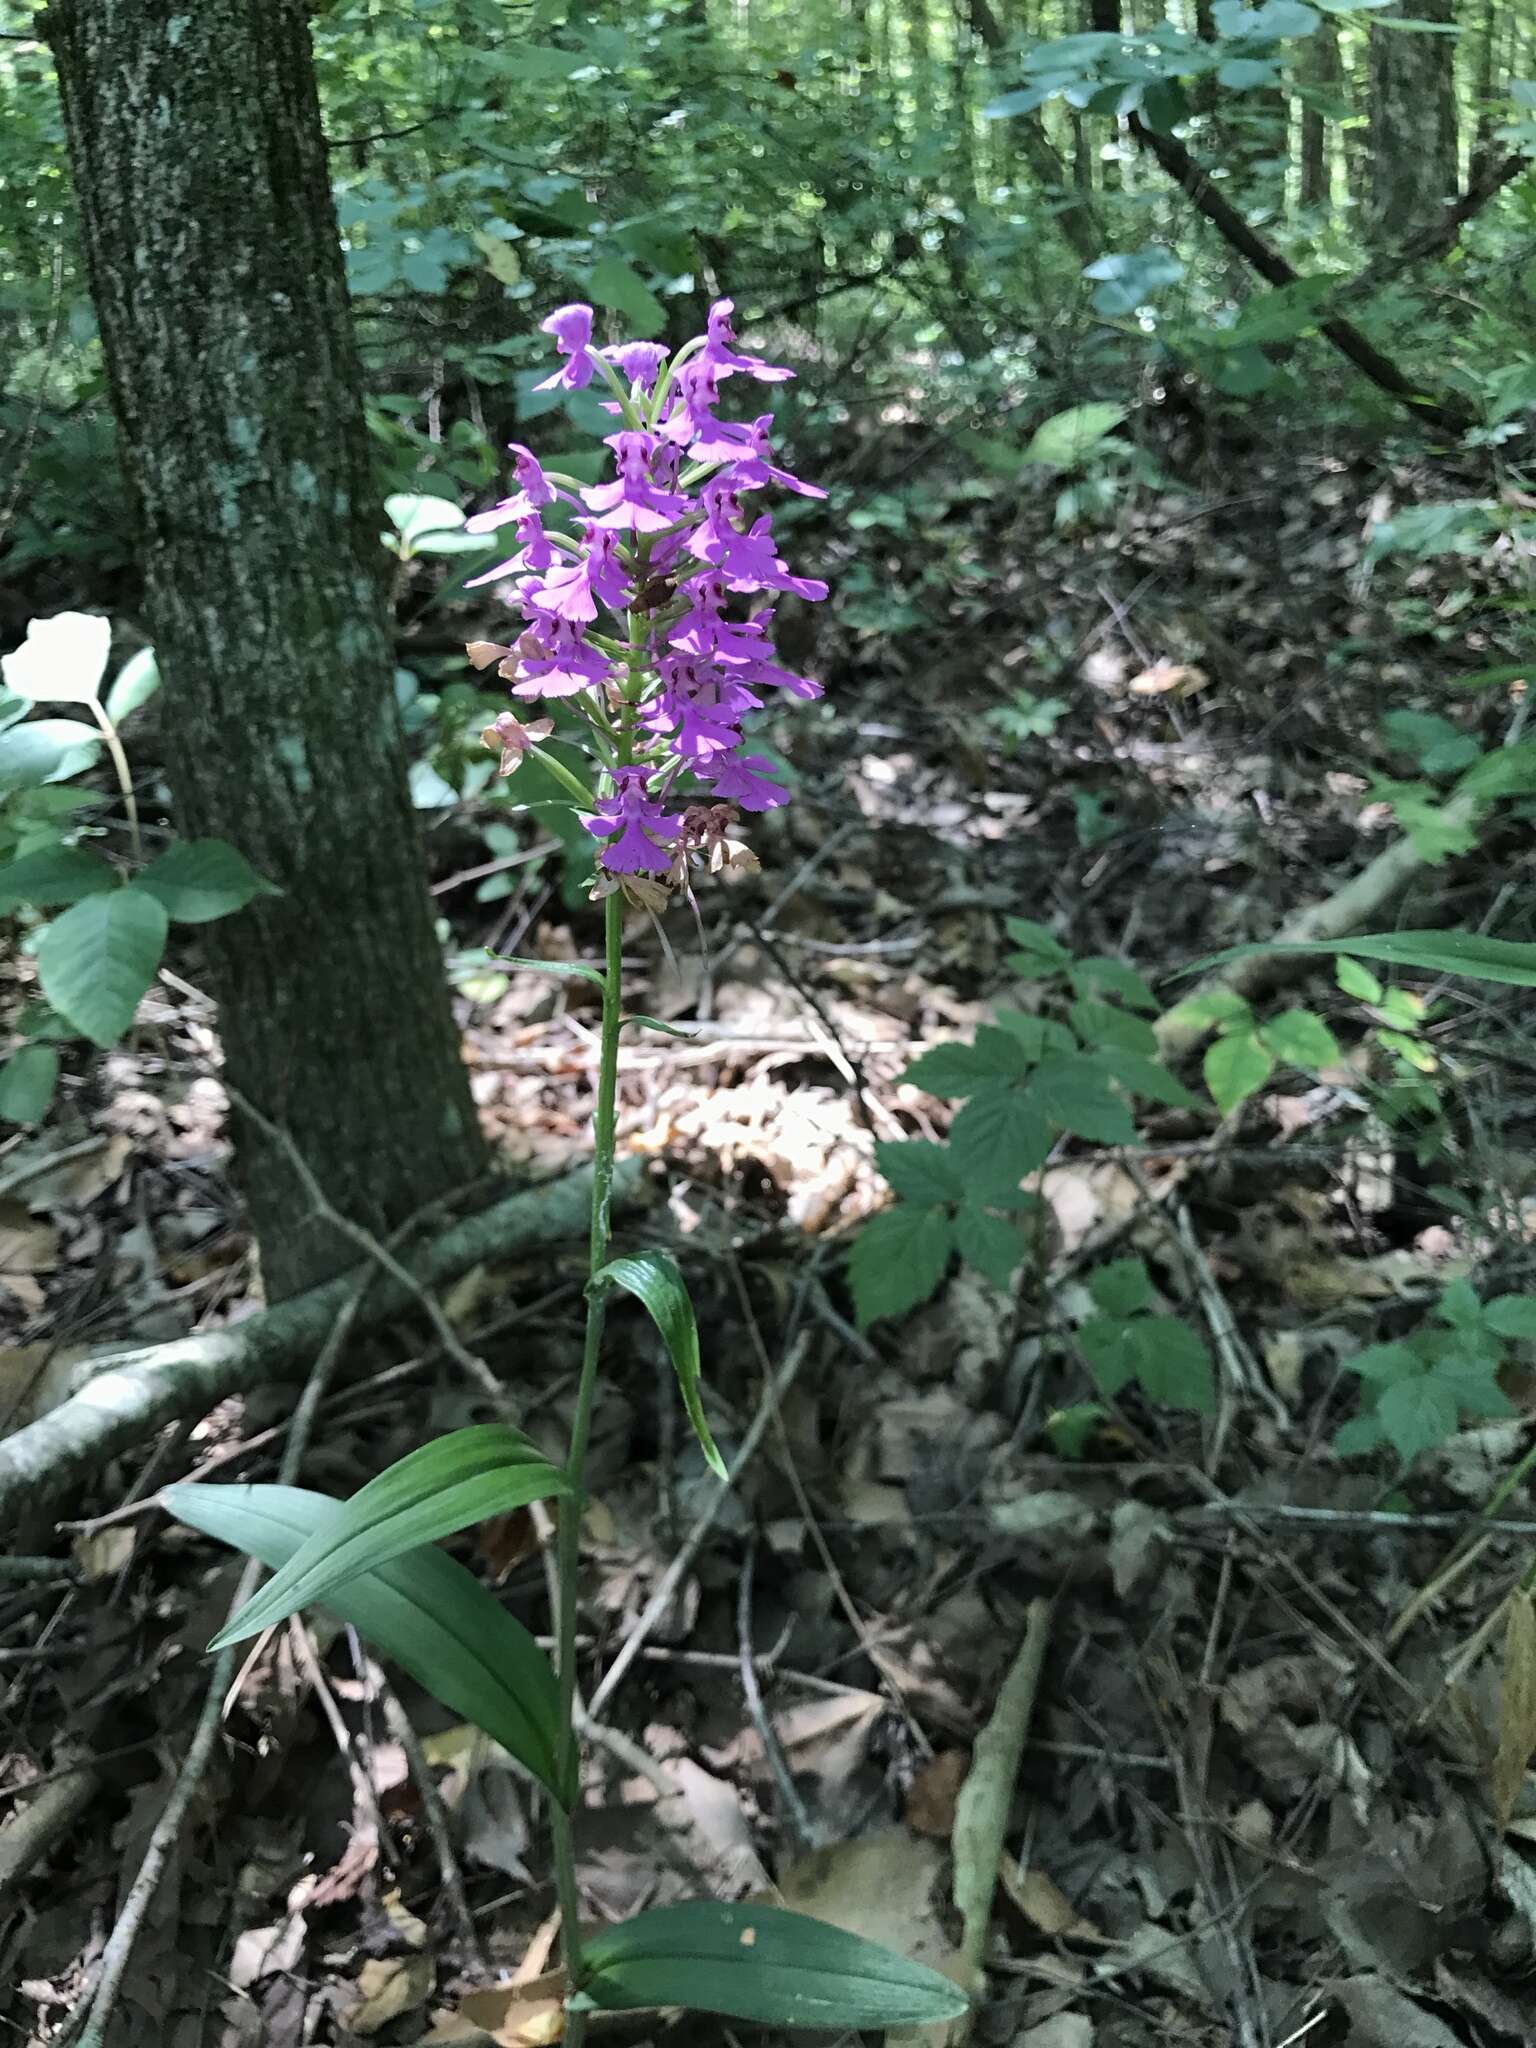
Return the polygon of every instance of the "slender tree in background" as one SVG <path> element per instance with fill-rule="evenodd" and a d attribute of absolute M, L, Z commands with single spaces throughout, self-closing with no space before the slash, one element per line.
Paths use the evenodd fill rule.
<path fill-rule="evenodd" d="M 1455 37 L 1428 32 L 1406 32 L 1377 17 L 1370 28 L 1370 171 L 1369 216 L 1374 238 L 1390 245 L 1435 222 L 1458 189 L 1458 143 L 1455 90 Z M 1411 6 L 1397 5 L 1390 13 L 1450 25 L 1454 19 L 1453 0 L 1412 0 Z"/>
<path fill-rule="evenodd" d="M 297 1141 L 336 1208 L 379 1229 L 480 1171 L 483 1154 L 441 971 L 392 689 L 393 664 L 356 357 L 303 0 L 57 0 L 42 18 L 57 63 L 82 234 L 144 562 L 146 615 L 165 680 L 167 769 L 181 831 L 227 837 L 285 893 L 206 929 L 229 1081 Z M 356 1256 L 310 1218 L 285 1152 L 248 1123 L 236 1123 L 239 1166 L 272 1295 L 293 1292 Z"/>

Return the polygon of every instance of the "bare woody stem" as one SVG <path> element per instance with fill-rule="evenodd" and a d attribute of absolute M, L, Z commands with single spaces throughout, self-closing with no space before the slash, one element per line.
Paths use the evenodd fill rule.
<path fill-rule="evenodd" d="M 605 954 L 599 1074 L 593 1126 L 594 1150 L 586 1330 L 566 1467 L 572 1493 L 560 1503 L 557 1549 L 558 1585 L 556 1640 L 561 1720 L 568 1761 L 567 1783 L 575 1782 L 576 1653 L 580 1535 L 584 1504 L 584 1472 L 594 1406 L 606 1308 L 607 1287 L 595 1279 L 606 1263 L 611 1232 L 610 1210 L 615 1158 L 617 1072 L 621 1016 L 623 898 L 616 889 L 605 901 Z M 570 1812 L 554 1809 L 553 1840 L 562 1943 L 568 1986 L 577 1988 L 581 1975 L 580 1913 Z M 571 2011 L 566 2020 L 565 2048 L 581 2048 L 586 2015 Z"/>

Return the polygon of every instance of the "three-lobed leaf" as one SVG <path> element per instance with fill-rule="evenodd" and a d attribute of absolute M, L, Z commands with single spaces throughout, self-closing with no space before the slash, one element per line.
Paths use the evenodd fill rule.
<path fill-rule="evenodd" d="M 695 1315 L 685 1281 L 674 1260 L 666 1252 L 653 1250 L 612 1260 L 593 1276 L 593 1286 L 612 1285 L 621 1288 L 643 1303 L 666 1344 L 677 1377 L 685 1409 L 709 1466 L 722 1481 L 728 1478 L 727 1468 L 711 1434 L 702 1406 L 700 1347 Z"/>
<path fill-rule="evenodd" d="M 165 946 L 168 921 L 164 906 L 154 895 L 135 884 L 88 895 L 61 914 L 43 931 L 36 954 L 39 978 L 50 1004 L 85 1036 L 103 1048 L 112 1046 L 130 1026 L 138 1004 L 155 978 Z"/>
<path fill-rule="evenodd" d="M 533 1637 L 470 1572 L 443 1551 L 428 1547 L 405 1554 L 332 1590 L 325 1603 L 453 1712 L 461 1714 L 502 1746 L 568 1807 L 574 1790 L 554 1670 Z M 165 1488 L 160 1500 L 181 1521 L 281 1571 L 307 1542 L 323 1537 L 345 1513 L 343 1503 L 304 1489 L 271 1485 L 184 1485 Z"/>
<path fill-rule="evenodd" d="M 937 2024 L 959 2018 L 969 2009 L 966 1997 L 950 1979 L 883 1946 L 806 1915 L 758 1904 L 693 1901 L 648 1912 L 600 1932 L 584 1946 L 585 1974 L 571 2005 L 576 2009 L 635 2010 L 680 2006 L 760 2024 L 842 2030 L 874 2029 Z"/>
<path fill-rule="evenodd" d="M 210 1647 L 217 1649 L 262 1631 L 312 1602 L 328 1599 L 336 1587 L 405 1553 L 538 1499 L 570 1494 L 569 1481 L 522 1432 L 504 1424 L 479 1424 L 455 1431 L 409 1453 L 343 1503 L 334 1519 L 313 1535 L 219 1633 Z"/>

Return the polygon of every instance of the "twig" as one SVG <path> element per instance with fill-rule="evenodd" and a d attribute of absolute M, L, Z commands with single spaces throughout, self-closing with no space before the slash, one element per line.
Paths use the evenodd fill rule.
<path fill-rule="evenodd" d="M 796 1786 L 786 1758 L 763 1701 L 752 1644 L 752 1596 L 756 1557 L 755 1540 L 750 1546 L 739 1578 L 737 1603 L 738 1667 L 748 1710 L 758 1734 L 779 1796 L 782 1815 L 804 1849 L 818 1847 L 818 1834 Z"/>
<path fill-rule="evenodd" d="M 0 1900 L 45 1855 L 89 1805 L 101 1787 L 94 1756 L 53 1775 L 0 1832 Z"/>
<path fill-rule="evenodd" d="M 638 1656 L 647 1639 L 664 1616 L 704 1540 L 716 1522 L 733 1487 L 757 1451 L 766 1430 L 797 1375 L 809 1347 L 809 1338 L 803 1333 L 794 1340 L 778 1372 L 768 1386 L 729 1469 L 727 1482 L 714 1490 L 612 1663 L 595 1689 L 588 1704 L 588 1716 L 596 1718 Z"/>

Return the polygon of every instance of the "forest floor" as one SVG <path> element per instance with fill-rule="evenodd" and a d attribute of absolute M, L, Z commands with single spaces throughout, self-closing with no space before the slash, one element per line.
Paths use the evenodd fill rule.
<path fill-rule="evenodd" d="M 1050 1167 L 1051 1263 L 1009 1295 L 967 1273 L 905 1322 L 853 1329 L 842 1264 L 849 1236 L 881 1199 L 874 1141 L 941 1131 L 944 1109 L 899 1078 L 915 1052 L 972 1027 L 1010 986 L 1004 915 L 1042 920 L 1075 952 L 1120 955 L 1155 980 L 1328 894 L 1397 830 L 1360 802 L 1386 708 L 1436 708 L 1496 746 L 1519 707 L 1504 689 L 1454 695 L 1444 681 L 1497 662 L 1508 565 L 1452 558 L 1388 576 L 1363 553 L 1368 515 L 1416 493 L 1411 468 L 1301 457 L 1252 463 L 1242 483 L 1132 499 L 1108 534 L 1061 536 L 1043 504 L 957 503 L 939 533 L 861 535 L 875 590 L 822 629 L 828 702 L 783 723 L 798 797 L 753 834 L 764 872 L 669 921 L 670 959 L 642 919 L 632 926 L 630 1007 L 694 1025 L 689 1041 L 649 1035 L 625 1054 L 620 1145 L 654 1162 L 649 1236 L 669 1239 L 690 1273 L 722 1449 L 756 1448 L 724 1497 L 679 1423 L 669 1369 L 638 1315 L 615 1318 L 586 1531 L 584 1686 L 597 1722 L 578 1834 L 584 1895 L 598 1919 L 699 1891 L 778 1894 L 942 1965 L 958 1944 L 947 1879 L 957 1794 L 1033 1613 L 1049 1602 L 1046 1657 L 1010 1813 L 976 2040 L 1041 2048 L 1146 2048 L 1170 2038 L 1251 2048 L 1508 2048 L 1536 2037 L 1536 1799 L 1497 1818 L 1507 1599 L 1528 1558 L 1526 1490 L 1473 1524 L 1533 1435 L 1536 1379 L 1511 1387 L 1516 1416 L 1467 1429 L 1416 1464 L 1399 1512 L 1381 1509 L 1390 1473 L 1330 1447 L 1353 1385 L 1340 1360 L 1419 1317 L 1458 1273 L 1520 1288 L 1536 1268 L 1530 1040 L 1517 990 L 1442 987 L 1430 1034 L 1444 1060 L 1452 1148 L 1427 1177 L 1360 1127 L 1348 1079 L 1277 1078 L 1233 1121 L 1186 1119 L 1135 1153 L 1070 1144 Z M 438 1875 L 434 1830 L 355 1644 L 283 1631 L 244 1665 L 210 1771 L 123 1987 L 119 2033 L 168 2044 L 553 2040 L 551 1891 L 539 1819 L 521 1780 L 418 1691 L 402 1690 L 451 1816 L 482 1956 L 459 1933 Z M 149 1504 L 173 1477 L 271 1478 L 291 1388 L 240 1399 L 103 1473 L 65 1525 L 59 1578 L 0 1590 L 7 1793 L 94 1753 L 99 1790 L 3 1906 L 0 2015 L 17 2039 L 61 2039 L 184 1755 L 237 1567 Z M 0 1275 L 11 1299 L 0 1392 L 14 1419 L 47 1400 L 47 1372 L 109 1339 L 146 1342 L 240 1318 L 257 1300 L 252 1255 L 228 1181 L 213 1021 L 190 961 L 146 1003 L 135 1039 L 70 1096 L 64 1122 L 0 1156 Z M 1125 1397 L 1065 1456 L 1046 1425 L 1093 1391 L 1056 1329 L 1089 1251 L 1139 1253 L 1170 1302 L 1255 1374 L 1218 1424 Z M 584 1157 L 596 1034 L 580 985 L 517 974 L 463 1008 L 476 1100 L 507 1164 L 552 1173 Z M 341 1493 L 421 1437 L 485 1413 L 417 1317 L 354 1346 L 305 1468 L 306 1483 Z M 454 1327 L 504 1377 L 533 1435 L 561 1443 L 579 1347 L 581 1252 L 469 1275 L 442 1299 Z M 1506 826 L 1424 878 L 1387 921 L 1531 933 L 1529 829 Z M 434 859 L 443 907 L 465 945 L 567 958 L 592 948 L 592 918 L 563 911 L 547 879 L 483 905 L 447 835 Z M 531 1628 L 547 1626 L 538 1531 L 522 1515 L 461 1542 Z M 1054 730 L 1012 745 L 986 717 L 1021 688 L 1066 701 Z M 1326 967 L 1302 983 L 1315 1008 L 1348 1018 Z M 627 1639 L 638 1651 L 611 1695 L 601 1677 Z"/>

